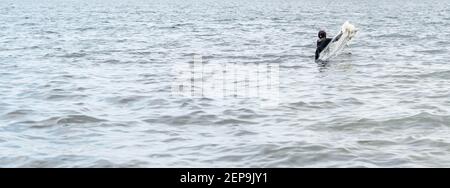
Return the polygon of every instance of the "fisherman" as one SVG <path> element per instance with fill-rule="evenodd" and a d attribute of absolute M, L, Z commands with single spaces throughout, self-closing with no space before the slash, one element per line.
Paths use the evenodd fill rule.
<path fill-rule="evenodd" d="M 324 30 L 320 30 L 318 34 L 317 46 L 315 54 L 315 58 L 316 60 L 318 59 L 320 54 L 326 47 L 331 41 L 333 39 L 329 38 L 326 38 L 326 32 Z"/>

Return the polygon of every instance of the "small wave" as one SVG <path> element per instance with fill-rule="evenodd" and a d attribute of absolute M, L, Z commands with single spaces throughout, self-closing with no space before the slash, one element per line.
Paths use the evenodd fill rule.
<path fill-rule="evenodd" d="M 77 99 L 83 98 L 88 96 L 86 95 L 72 95 L 56 94 L 52 94 L 54 95 L 50 95 L 45 99 L 50 100 L 65 100 L 72 99 L 70 100 Z"/>
<path fill-rule="evenodd" d="M 118 64 L 122 62 L 119 60 L 113 59 L 109 59 L 107 60 L 102 61 L 99 63 L 113 64 Z"/>
<path fill-rule="evenodd" d="M 42 159 L 32 158 L 28 158 L 22 161 L 21 165 L 18 165 L 18 167 L 33 168 L 46 168 L 75 167 L 108 168 L 133 167 L 138 166 L 142 166 L 149 165 L 145 162 L 140 161 L 132 160 L 134 161 L 129 161 L 125 164 L 115 163 L 109 160 L 100 158 L 101 159 L 96 159 L 92 157 L 87 156 L 75 155 L 59 155 L 54 157 L 47 157 Z M 89 164 L 77 163 L 81 160 L 83 160 Z"/>
<path fill-rule="evenodd" d="M 20 110 L 16 110 L 11 112 L 6 113 L 4 116 L 12 118 L 16 118 L 18 117 L 25 116 L 34 112 L 33 110 L 21 109 Z"/>
<path fill-rule="evenodd" d="M 24 164 L 30 161 L 30 157 L 28 156 L 11 156 L 3 157 L 5 156 L 0 156 L 0 166 L 5 167 L 16 167 L 20 165 L 18 164 Z M 12 163 L 15 166 L 11 166 Z"/>
<path fill-rule="evenodd" d="M 130 104 L 135 103 L 141 101 L 147 97 L 145 96 L 129 96 L 125 97 L 114 97 L 106 100 L 110 101 L 115 104 Z"/>
<path fill-rule="evenodd" d="M 35 23 L 28 23 L 30 22 L 26 23 L 18 24 L 21 26 L 36 26 L 39 24 Z"/>
<path fill-rule="evenodd" d="M 365 145 L 379 146 L 383 146 L 396 145 L 397 143 L 393 141 L 385 140 L 361 140 L 357 141 L 358 144 Z"/>
<path fill-rule="evenodd" d="M 419 78 L 419 76 L 418 75 L 404 74 L 388 74 L 379 76 L 377 77 L 381 78 L 390 78 L 399 79 L 403 79 L 418 80 Z"/>
<path fill-rule="evenodd" d="M 446 54 L 449 52 L 445 49 L 432 49 L 428 50 L 417 50 L 413 51 L 416 53 L 427 54 L 437 55 L 435 54 Z"/>
<path fill-rule="evenodd" d="M 390 121 L 395 122 L 408 122 L 412 124 L 410 125 L 426 126 L 424 125 L 437 126 L 449 126 L 448 123 L 449 121 L 450 123 L 450 116 L 439 115 L 435 115 L 430 113 L 424 112 L 417 114 L 409 117 L 397 119 L 386 121 L 388 124 Z"/>
<path fill-rule="evenodd" d="M 280 68 L 293 69 L 300 69 L 309 68 L 307 66 L 297 65 L 293 65 L 287 66 L 289 65 L 282 65 L 284 64 L 280 65 Z"/>
<path fill-rule="evenodd" d="M 344 100 L 342 101 L 346 104 L 355 105 L 361 105 L 365 104 L 361 101 L 355 98 L 351 97 L 349 98 L 342 99 Z M 368 88 L 370 88 L 369 86 Z"/>
<path fill-rule="evenodd" d="M 174 125 L 211 125 L 213 121 L 217 119 L 216 115 L 209 114 L 205 114 L 202 112 L 193 112 L 186 115 L 174 116 L 167 115 L 158 117 L 157 118 L 153 118 L 142 120 L 145 122 L 153 124 L 155 123 L 159 124 Z"/>
<path fill-rule="evenodd" d="M 399 118 L 395 119 L 381 120 L 383 121 L 365 118 L 359 119 L 355 121 L 347 120 L 332 120 L 338 122 L 344 122 L 342 123 L 336 124 L 332 126 L 333 129 L 338 130 L 344 131 L 344 130 L 367 129 L 373 130 L 375 129 L 383 131 L 392 131 L 396 129 L 427 129 L 427 130 L 436 128 L 444 126 L 447 127 L 450 120 L 450 116 L 435 115 L 425 112 L 423 112 L 418 114 L 406 117 Z"/>
<path fill-rule="evenodd" d="M 111 160 L 105 159 L 99 159 L 94 161 L 93 161 L 87 165 L 86 164 L 74 165 L 69 166 L 72 167 L 78 167 L 97 168 L 137 168 L 147 166 L 151 165 L 149 163 L 149 162 L 138 160 L 132 160 L 126 161 L 119 163 L 115 162 Z"/>
<path fill-rule="evenodd" d="M 129 52 L 129 54 L 138 55 L 146 56 L 151 54 L 154 52 L 148 51 L 137 51 L 133 52 Z"/>
<path fill-rule="evenodd" d="M 54 31 L 53 31 L 48 30 L 43 33 L 47 34 L 60 34 L 58 32 Z"/>
<path fill-rule="evenodd" d="M 148 101 L 148 106 L 160 106 L 167 105 L 169 104 L 167 100 L 161 99 L 155 99 Z"/>
<path fill-rule="evenodd" d="M 58 117 L 52 117 L 44 120 L 38 121 L 24 121 L 15 123 L 15 124 L 30 125 L 31 128 L 45 128 L 57 125 L 61 125 L 82 124 L 87 124 L 94 123 L 105 122 L 106 120 L 101 119 L 85 115 L 66 115 L 68 116 Z"/>
<path fill-rule="evenodd" d="M 212 22 L 216 22 L 220 23 L 225 22 L 231 22 L 236 20 L 236 18 L 224 18 L 222 19 L 212 20 Z"/>
<path fill-rule="evenodd" d="M 226 115 L 232 115 L 234 116 L 247 114 L 245 115 L 254 115 L 256 114 L 253 110 L 245 108 L 239 108 L 241 109 L 233 110 L 227 110 L 223 111 L 223 114 Z"/>
<path fill-rule="evenodd" d="M 232 135 L 237 136 L 247 136 L 254 135 L 258 135 L 258 133 L 256 132 L 254 132 L 246 130 L 240 130 L 236 132 Z"/>
<path fill-rule="evenodd" d="M 146 156 L 149 158 L 171 158 L 175 156 L 171 154 L 159 153 L 161 154 L 153 154 Z"/>
<path fill-rule="evenodd" d="M 256 124 L 256 123 L 251 121 L 247 121 L 235 119 L 229 118 L 230 119 L 226 119 L 215 122 L 215 124 L 222 125 L 239 125 L 252 124 Z"/>
<path fill-rule="evenodd" d="M 328 109 L 340 107 L 338 105 L 333 102 L 329 101 L 325 101 L 311 102 L 307 103 L 302 101 L 297 101 L 299 102 L 295 102 L 289 103 L 287 105 L 288 107 L 301 108 L 305 108 L 322 109 Z"/>
<path fill-rule="evenodd" d="M 434 147 L 437 148 L 447 148 L 449 145 L 450 144 L 441 139 L 437 138 L 426 138 L 414 137 L 410 136 L 408 137 L 398 141 L 402 141 L 401 142 L 415 147 L 424 146 L 428 148 Z"/>
<path fill-rule="evenodd" d="M 418 77 L 422 79 L 425 78 L 431 78 L 446 79 L 450 79 L 450 71 L 442 71 L 438 72 L 434 72 L 432 73 L 422 74 L 418 75 Z"/>
<path fill-rule="evenodd" d="M 58 118 L 58 121 L 57 119 L 56 124 L 81 124 L 92 123 L 96 123 L 105 121 L 107 120 L 100 119 L 85 115 L 70 115 L 62 118 Z"/>
<path fill-rule="evenodd" d="M 413 35 L 408 35 L 396 33 L 390 33 L 388 34 L 384 34 L 376 36 L 374 37 L 379 38 L 396 38 L 394 39 L 402 38 L 402 39 L 414 37 Z"/>
<path fill-rule="evenodd" d="M 162 142 L 166 143 L 179 142 L 188 141 L 189 139 L 182 138 L 178 137 L 177 138 L 173 137 L 174 138 L 170 138 L 162 140 Z"/>
<path fill-rule="evenodd" d="M 301 107 L 307 107 L 308 105 L 308 104 L 302 101 L 298 101 L 298 102 L 289 103 L 290 106 Z"/>
<path fill-rule="evenodd" d="M 61 56 L 59 57 L 66 58 L 81 58 L 87 56 L 87 53 L 77 52 L 73 53 L 68 53 Z"/>
<path fill-rule="evenodd" d="M 92 27 L 83 27 L 81 28 L 76 28 L 75 30 L 84 32 L 85 31 L 91 30 L 95 30 L 98 28 Z"/>

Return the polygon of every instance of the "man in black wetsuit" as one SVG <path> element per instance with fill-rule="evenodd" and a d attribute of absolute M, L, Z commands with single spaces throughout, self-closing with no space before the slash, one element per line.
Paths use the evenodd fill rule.
<path fill-rule="evenodd" d="M 343 34 L 341 31 L 336 37 L 335 35 L 334 39 L 332 38 L 326 38 L 326 32 L 324 30 L 320 30 L 318 34 L 319 39 L 317 41 L 317 46 L 315 56 L 316 61 L 319 58 L 320 54 L 327 46 L 330 42 L 335 42 L 339 40 Z"/>
<path fill-rule="evenodd" d="M 317 46 L 315 54 L 315 58 L 316 60 L 318 59 L 320 54 L 331 41 L 333 39 L 329 38 L 326 38 L 326 32 L 322 30 L 320 31 L 319 31 L 318 35 L 319 39 L 317 41 Z"/>

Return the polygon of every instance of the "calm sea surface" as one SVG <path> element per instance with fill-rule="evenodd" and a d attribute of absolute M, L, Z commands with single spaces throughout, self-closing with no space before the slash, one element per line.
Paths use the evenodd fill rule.
<path fill-rule="evenodd" d="M 137 0 L 112 1 L 94 0 L 49 0 L 35 1 L 3 0 L 0 4 L 0 167 L 450 167 L 450 1 L 389 0 L 283 0 L 173 0 L 169 1 Z M 343 54 L 324 65 L 314 63 L 315 40 L 318 30 L 326 29 L 330 37 L 337 33 L 341 25 L 348 20 L 361 30 Z M 200 61 L 204 71 L 200 87 L 196 81 L 194 64 Z M 263 79 L 264 75 L 271 80 L 270 84 Z M 217 75 L 223 75 L 217 83 Z"/>

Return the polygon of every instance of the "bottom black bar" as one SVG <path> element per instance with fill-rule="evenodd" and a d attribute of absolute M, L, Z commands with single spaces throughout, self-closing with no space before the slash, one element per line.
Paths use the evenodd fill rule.
<path fill-rule="evenodd" d="M 53 184 L 58 185 L 58 181 L 66 184 L 82 186 L 103 185 L 113 185 L 126 186 L 147 185 L 146 188 L 153 185 L 172 186 L 179 186 L 186 185 L 214 187 L 217 186 L 230 186 L 243 185 L 256 186 L 297 185 L 300 187 L 303 185 L 330 186 L 343 185 L 349 185 L 359 186 L 361 181 L 366 185 L 372 185 L 385 186 L 390 185 L 394 182 L 402 184 L 413 184 L 426 182 L 428 186 L 433 183 L 444 182 L 447 177 L 447 173 L 434 173 L 437 175 L 432 175 L 432 181 L 426 181 L 426 175 L 430 175 L 430 170 L 426 169 L 292 169 L 270 168 L 184 168 L 180 169 L 170 168 L 151 168 L 147 169 L 0 169 L 0 179 L 4 184 L 5 181 L 12 181 L 17 185 L 21 183 L 28 183 L 32 182 L 35 185 L 49 185 Z"/>

